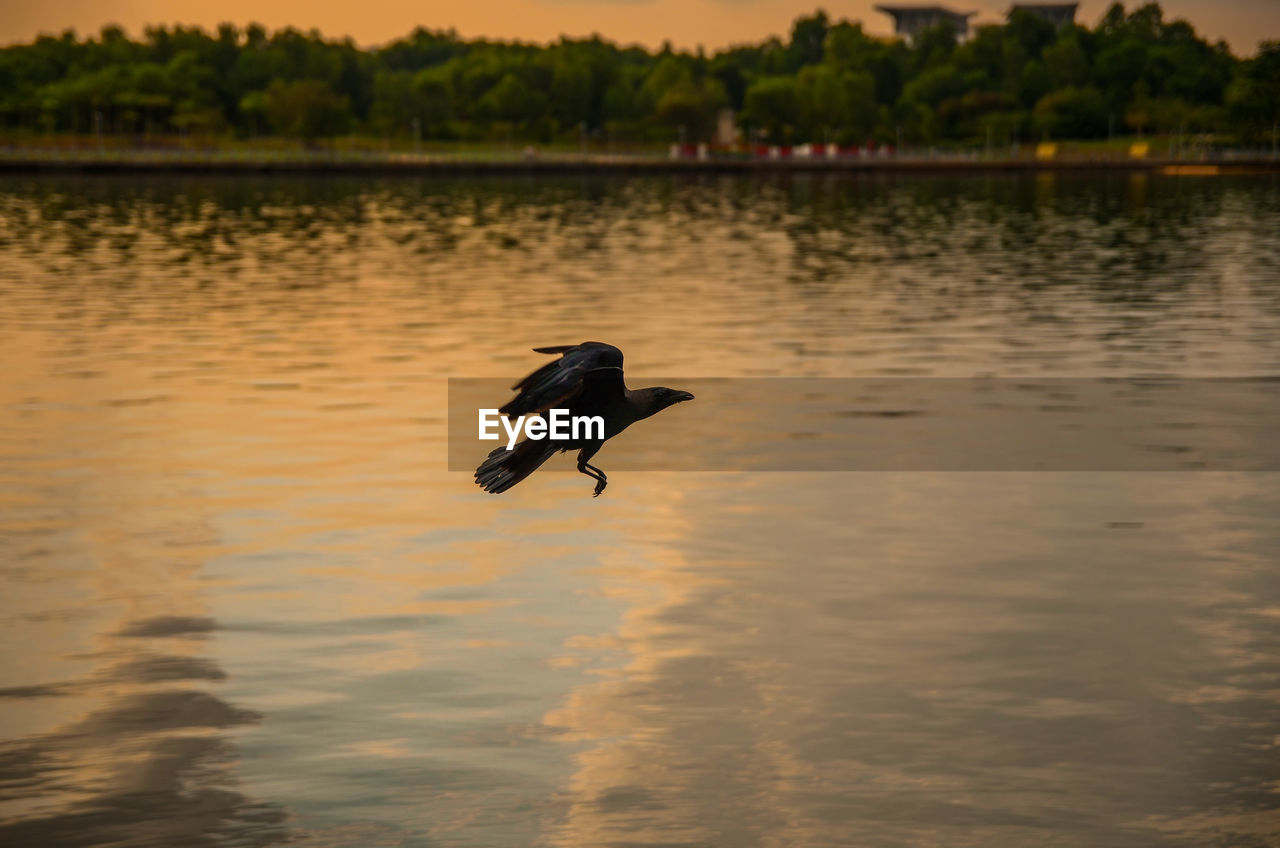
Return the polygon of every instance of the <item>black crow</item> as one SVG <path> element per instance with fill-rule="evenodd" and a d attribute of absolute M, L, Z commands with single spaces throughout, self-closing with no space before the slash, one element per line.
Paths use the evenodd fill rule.
<path fill-rule="evenodd" d="M 583 438 L 575 440 L 526 439 L 511 449 L 500 447 L 494 450 L 475 472 L 475 480 L 488 493 L 502 493 L 519 483 L 557 452 L 578 449 L 577 469 L 596 480 L 594 496 L 599 496 L 608 484 L 605 472 L 587 463 L 600 449 L 605 441 L 621 432 L 634 422 L 647 418 L 674 404 L 694 399 L 691 393 L 663 387 L 628 390 L 623 381 L 623 353 L 614 346 L 598 342 L 586 342 L 582 344 L 536 348 L 535 353 L 561 354 L 560 358 L 541 367 L 513 386 L 519 394 L 498 411 L 506 416 L 543 415 L 550 409 L 568 409 L 570 416 L 600 416 L 604 423 L 603 438 Z"/>

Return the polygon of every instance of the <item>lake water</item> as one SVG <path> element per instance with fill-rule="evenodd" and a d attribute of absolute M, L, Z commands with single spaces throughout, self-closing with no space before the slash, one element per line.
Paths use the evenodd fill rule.
<path fill-rule="evenodd" d="M 601 499 L 582 475 L 541 472 L 502 497 L 486 495 L 445 462 L 448 377 L 520 377 L 543 360 L 529 348 L 601 338 L 626 351 L 629 372 L 687 378 L 1272 376 L 1280 374 L 1280 178 L 1202 178 L 1113 175 L 444 180 L 0 179 L 0 844 L 7 846 L 384 846 L 1263 846 L 1280 838 L 1280 475 L 1263 472 L 702 472 L 615 470 Z M 683 406 L 642 425 L 679 453 Z M 626 435 L 598 456 L 626 455 Z"/>

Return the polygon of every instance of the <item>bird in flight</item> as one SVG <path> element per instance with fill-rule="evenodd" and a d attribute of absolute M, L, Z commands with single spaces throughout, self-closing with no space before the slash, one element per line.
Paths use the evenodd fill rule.
<path fill-rule="evenodd" d="M 475 471 L 475 480 L 487 493 L 503 493 L 523 480 L 557 452 L 578 449 L 577 470 L 595 480 L 594 496 L 600 496 L 607 484 L 607 475 L 589 462 L 606 441 L 637 421 L 647 418 L 668 407 L 695 397 L 688 392 L 662 387 L 628 390 L 623 379 L 623 354 L 617 347 L 599 342 L 585 342 L 581 344 L 535 348 L 534 352 L 561 355 L 530 374 L 513 386 L 518 395 L 498 410 L 506 416 L 543 415 L 550 409 L 567 409 L 571 416 L 598 416 L 603 419 L 603 437 L 568 440 L 526 439 L 510 449 L 500 447 L 491 452 Z"/>

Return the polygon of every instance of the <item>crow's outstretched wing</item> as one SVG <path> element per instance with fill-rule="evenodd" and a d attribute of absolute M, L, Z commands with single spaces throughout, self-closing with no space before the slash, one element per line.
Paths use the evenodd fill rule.
<path fill-rule="evenodd" d="M 572 408 L 585 391 L 589 394 L 593 406 L 613 400 L 621 400 L 625 392 L 623 377 L 623 354 L 617 347 L 598 342 L 586 342 L 576 345 L 535 348 L 535 352 L 561 355 L 559 359 L 546 364 L 513 386 L 518 395 L 499 410 L 502 414 L 512 416 L 540 413 L 552 408 Z"/>

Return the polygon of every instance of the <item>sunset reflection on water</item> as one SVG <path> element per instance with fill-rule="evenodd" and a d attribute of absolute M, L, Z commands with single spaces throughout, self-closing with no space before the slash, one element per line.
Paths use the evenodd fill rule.
<path fill-rule="evenodd" d="M 1270 230 L 1280 206 L 1275 181 L 1108 177 L 812 178 L 758 180 L 260 181 L 8 180 L 0 184 L 0 330 L 5 340 L 0 420 L 0 840 L 6 844 L 610 845 L 1202 844 L 1211 837 L 1262 845 L 1276 836 L 1277 485 L 1272 473 L 712 473 L 616 471 L 600 500 L 579 474 L 539 474 L 499 498 L 446 468 L 446 381 L 450 376 L 518 378 L 543 360 L 531 347 L 601 338 L 624 349 L 630 373 L 706 377 L 1274 375 L 1280 362 L 1280 248 Z M 649 436 L 682 451 L 680 417 L 654 418 Z M 625 435 L 598 457 L 626 454 Z"/>

